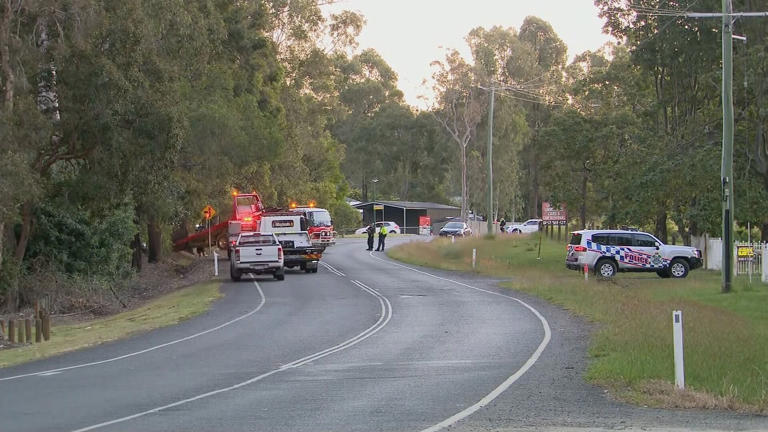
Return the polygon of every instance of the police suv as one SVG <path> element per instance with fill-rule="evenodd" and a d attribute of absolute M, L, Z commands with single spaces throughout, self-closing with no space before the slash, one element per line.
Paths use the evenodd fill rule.
<path fill-rule="evenodd" d="M 690 270 L 702 267 L 701 251 L 695 248 L 686 246 L 665 245 L 652 235 L 644 232 L 617 230 L 583 230 L 573 232 L 570 243 L 567 247 L 566 267 L 575 270 L 583 269 L 585 265 L 596 274 L 606 278 L 612 278 L 617 271 L 656 272 L 661 278 L 685 278 Z"/>

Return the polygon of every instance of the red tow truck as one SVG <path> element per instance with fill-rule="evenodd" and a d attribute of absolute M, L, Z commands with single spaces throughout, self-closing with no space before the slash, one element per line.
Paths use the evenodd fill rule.
<path fill-rule="evenodd" d="M 232 193 L 233 201 L 233 207 L 231 215 L 229 219 L 205 229 L 199 231 L 193 234 L 182 238 L 174 242 L 174 250 L 180 250 L 201 248 L 207 248 L 209 239 L 209 232 L 212 244 L 222 250 L 229 249 L 229 245 L 233 243 L 228 231 L 229 222 L 239 222 L 243 231 L 258 231 L 261 218 L 264 211 L 264 207 L 260 196 L 255 192 L 243 194 L 236 191 Z"/>

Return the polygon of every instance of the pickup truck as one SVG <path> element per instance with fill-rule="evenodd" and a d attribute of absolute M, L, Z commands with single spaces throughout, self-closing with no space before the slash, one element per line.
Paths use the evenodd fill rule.
<path fill-rule="evenodd" d="M 284 267 L 291 268 L 298 267 L 308 273 L 316 273 L 318 269 L 318 264 L 325 247 L 316 246 L 311 240 L 309 234 L 306 229 L 307 223 L 304 217 L 294 212 L 265 212 L 261 222 L 261 232 L 270 232 L 275 234 L 284 250 Z"/>
<path fill-rule="evenodd" d="M 267 273 L 273 274 L 274 278 L 278 280 L 284 280 L 284 262 L 283 249 L 274 233 L 250 232 L 244 232 L 239 234 L 233 248 L 233 252 L 230 261 L 230 276 L 233 281 L 239 281 L 244 273 L 262 274 Z"/>

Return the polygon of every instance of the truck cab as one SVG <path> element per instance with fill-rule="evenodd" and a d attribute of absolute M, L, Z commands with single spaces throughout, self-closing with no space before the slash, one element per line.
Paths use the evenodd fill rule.
<path fill-rule="evenodd" d="M 330 214 L 328 210 L 311 206 L 303 207 L 292 207 L 292 211 L 299 213 L 305 217 L 308 225 L 307 230 L 313 245 L 320 247 L 327 247 L 335 244 L 336 234 Z"/>

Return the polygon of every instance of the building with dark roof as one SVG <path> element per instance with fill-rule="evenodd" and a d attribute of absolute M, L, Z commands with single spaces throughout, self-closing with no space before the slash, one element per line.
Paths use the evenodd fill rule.
<path fill-rule="evenodd" d="M 453 206 L 443 204 L 428 202 L 394 201 L 377 201 L 356 204 L 354 207 L 363 211 L 363 221 L 365 225 L 375 222 L 382 221 L 392 221 L 399 225 L 402 233 L 418 234 L 419 220 L 420 216 L 429 216 L 433 224 L 460 217 L 460 208 Z"/>

